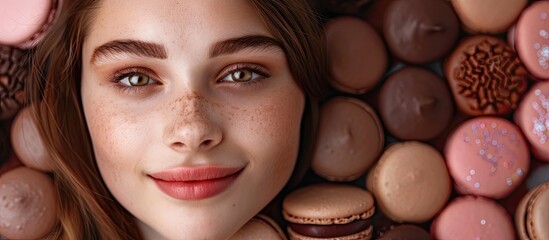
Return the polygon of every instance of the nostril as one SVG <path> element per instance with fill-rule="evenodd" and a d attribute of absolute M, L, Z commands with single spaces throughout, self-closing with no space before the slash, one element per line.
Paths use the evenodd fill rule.
<path fill-rule="evenodd" d="M 213 140 L 209 139 L 206 140 L 205 139 L 202 143 L 202 146 L 206 147 L 211 145 L 212 143 L 213 145 Z"/>

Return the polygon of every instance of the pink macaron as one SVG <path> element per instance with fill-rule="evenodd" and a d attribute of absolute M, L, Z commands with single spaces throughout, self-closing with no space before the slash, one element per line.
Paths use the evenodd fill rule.
<path fill-rule="evenodd" d="M 449 137 L 445 146 L 445 154 L 449 172 L 453 179 L 457 191 L 463 194 L 473 194 L 498 199 L 505 197 L 518 187 L 525 178 L 530 164 L 530 158 L 527 143 L 518 127 L 510 121 L 496 117 L 477 117 L 462 123 Z"/>
<path fill-rule="evenodd" d="M 515 240 L 515 235 L 512 220 L 504 208 L 496 202 L 487 198 L 470 196 L 465 196 L 457 198 L 453 201 L 436 217 L 431 226 L 431 234 L 435 239 L 454 240 L 461 240 L 465 239 L 478 240 L 490 239 L 505 240 Z"/>
<path fill-rule="evenodd" d="M 531 75 L 538 79 L 545 80 L 549 80 L 549 1 L 537 1 L 533 3 L 523 11 L 516 24 L 515 35 L 515 47 L 521 60 Z"/>

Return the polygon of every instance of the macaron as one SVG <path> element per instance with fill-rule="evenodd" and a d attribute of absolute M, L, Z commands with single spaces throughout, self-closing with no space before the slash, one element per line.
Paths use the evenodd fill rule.
<path fill-rule="evenodd" d="M 0 178 L 0 233 L 5 237 L 9 239 L 38 239 L 43 237 L 50 232 L 57 220 L 57 194 L 52 179 L 47 175 L 41 172 L 25 167 L 20 167 L 3 174 Z"/>
<path fill-rule="evenodd" d="M 520 239 L 528 239 L 545 240 L 549 239 L 549 216 L 549 182 L 547 182 L 529 191 L 529 193 L 523 197 L 516 211 L 515 218 L 515 225 Z"/>
<path fill-rule="evenodd" d="M 457 14 L 465 28 L 473 32 L 482 33 L 495 34 L 504 32 L 513 24 L 527 4 L 529 0 L 478 0 L 474 1 L 464 0 L 452 0 L 451 2 Z"/>
<path fill-rule="evenodd" d="M 423 223 L 428 221 L 432 218 L 446 205 L 451 193 L 451 180 L 443 156 L 433 147 L 424 143 L 413 141 L 393 143 L 385 150 L 375 167 L 368 173 L 367 182 L 368 189 L 372 191 L 374 195 L 379 209 L 388 217 L 397 222 Z"/>
<path fill-rule="evenodd" d="M 43 140 L 42 139 L 37 127 L 30 114 L 30 106 L 27 106 L 20 111 L 15 118 L 11 128 L 11 141 L 14 152 L 17 156 L 26 166 L 43 171 L 51 171 L 51 164 L 52 160 L 51 157 L 47 151 Z"/>
<path fill-rule="evenodd" d="M 388 58 L 384 43 L 381 37 L 369 23 L 359 18 L 353 17 L 339 17 L 328 21 L 325 25 L 325 31 L 327 44 L 328 64 L 330 75 L 330 81 L 333 87 L 342 92 L 353 94 L 362 94 L 374 88 L 382 78 L 388 66 Z"/>
<path fill-rule="evenodd" d="M 512 221 L 509 215 L 503 207 L 496 202 L 488 198 L 469 196 L 463 196 L 455 199 L 436 217 L 431 226 L 431 234 L 434 239 L 454 240 L 471 239 L 479 240 L 486 239 L 511 240 L 516 239 Z"/>
<path fill-rule="evenodd" d="M 355 15 L 367 9 L 368 4 L 371 0 L 316 0 L 321 4 L 322 8 L 332 13 L 340 15 Z"/>
<path fill-rule="evenodd" d="M 495 37 L 484 35 L 473 35 L 462 40 L 446 60 L 444 66 L 444 72 L 453 94 L 456 104 L 461 111 L 471 116 L 488 115 L 506 115 L 516 108 L 521 97 L 526 90 L 527 86 L 528 75 L 519 58 L 512 48 L 504 41 Z"/>
<path fill-rule="evenodd" d="M 384 20 L 383 33 L 388 46 L 393 56 L 405 62 L 415 64 L 423 64 L 430 63 L 443 58 L 449 53 L 457 41 L 460 33 L 460 23 L 450 3 L 445 1 L 435 0 L 393 0 L 388 7 L 384 15 Z"/>
<path fill-rule="evenodd" d="M 20 110 L 21 106 L 25 104 L 24 89 L 30 67 L 30 53 L 27 51 L 7 46 L 0 45 L 0 121 L 5 120 L 10 120 Z"/>
<path fill-rule="evenodd" d="M 61 10 L 61 0 L 27 0 L 23 1 L 13 0 L 0 0 L 0 4 L 2 7 L 2 11 L 0 15 L 0 45 L 8 45 L 21 48 L 31 48 L 40 42 L 52 24 L 58 16 Z"/>
<path fill-rule="evenodd" d="M 375 212 L 374 199 L 371 193 L 357 186 L 344 184 L 326 183 L 321 183 L 305 186 L 290 193 L 283 199 L 283 214 L 284 218 L 288 223 L 288 232 L 290 239 L 317 240 L 367 240 L 372 238 L 373 228 L 370 219 Z"/>
<path fill-rule="evenodd" d="M 515 35 L 515 48 L 529 73 L 536 79 L 545 80 L 549 80 L 549 1 L 535 1 L 523 11 L 516 24 Z"/>
<path fill-rule="evenodd" d="M 514 114 L 515 123 L 519 126 L 528 142 L 530 143 L 531 149 L 533 154 L 537 159 L 549 162 L 549 82 L 538 82 L 531 86 L 529 90 L 522 99 L 517 110 Z"/>
<path fill-rule="evenodd" d="M 408 224 L 404 224 L 393 228 L 388 231 L 381 234 L 376 240 L 430 240 L 432 239 L 429 233 L 423 229 L 415 225 Z"/>
<path fill-rule="evenodd" d="M 263 214 L 259 214 L 253 218 L 249 221 L 230 238 L 230 240 L 255 240 L 259 239 L 278 240 L 287 240 L 287 238 L 283 231 L 277 223 L 271 218 Z"/>
<path fill-rule="evenodd" d="M 329 100 L 322 105 L 320 110 L 319 125 L 318 133 L 311 163 L 311 169 L 318 175 L 330 181 L 351 181 L 355 180 L 365 173 L 369 168 L 377 160 L 383 149 L 384 141 L 384 134 L 382 125 L 374 110 L 366 103 L 358 99 L 347 97 L 336 97 Z"/>
<path fill-rule="evenodd" d="M 449 124 L 452 118 L 454 109 L 450 91 L 444 79 L 429 70 L 419 67 L 410 67 L 402 68 L 388 77 L 384 82 L 381 88 L 379 96 L 379 111 L 384 127 L 394 136 L 402 140 L 427 140 L 435 137 L 442 133 Z"/>
<path fill-rule="evenodd" d="M 445 156 L 449 171 L 455 183 L 456 189 L 459 193 L 478 195 L 498 199 L 504 198 L 517 188 L 525 178 L 528 172 L 530 163 L 530 157 L 527 143 L 518 127 L 506 119 L 494 117 L 477 117 L 464 122 L 449 136 L 445 146 Z"/>

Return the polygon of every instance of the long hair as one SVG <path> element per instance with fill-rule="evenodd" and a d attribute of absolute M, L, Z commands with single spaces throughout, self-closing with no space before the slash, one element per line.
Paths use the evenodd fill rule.
<path fill-rule="evenodd" d="M 33 67 L 26 87 L 29 101 L 33 103 L 31 112 L 47 148 L 53 160 L 52 165 L 55 185 L 58 191 L 59 203 L 59 221 L 47 239 L 142 239 L 134 217 L 121 206 L 112 196 L 101 178 L 94 156 L 91 140 L 84 117 L 81 99 L 82 46 L 98 5 L 99 0 L 75 0 L 66 2 L 61 15 L 46 37 L 33 53 Z M 286 189 L 291 189 L 300 181 L 309 165 L 317 124 L 318 101 L 324 97 L 328 88 L 326 77 L 326 62 L 324 34 L 319 20 L 305 1 L 287 0 L 250 0 L 270 32 L 282 45 L 288 61 L 291 73 L 306 97 L 306 106 L 302 121 L 299 159 Z"/>

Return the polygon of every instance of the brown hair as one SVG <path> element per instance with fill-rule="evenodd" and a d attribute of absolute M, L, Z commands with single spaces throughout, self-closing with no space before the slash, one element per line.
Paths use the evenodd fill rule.
<path fill-rule="evenodd" d="M 46 237 L 49 239 L 141 239 L 140 233 L 132 215 L 123 208 L 112 196 L 100 176 L 94 157 L 91 141 L 83 113 L 80 94 L 82 61 L 82 44 L 99 1 L 89 0 L 66 1 L 62 13 L 48 35 L 34 53 L 33 67 L 27 87 L 30 101 L 34 103 L 32 112 L 53 161 L 54 181 L 58 191 L 60 220 L 51 234 Z M 273 35 L 282 45 L 286 55 L 292 75 L 306 96 L 306 106 L 301 128 L 301 143 L 298 163 L 285 190 L 291 189 L 299 182 L 309 165 L 317 125 L 316 120 L 319 100 L 323 98 L 327 89 L 324 34 L 317 19 L 306 1 L 286 0 L 250 0 L 251 4 L 257 9 L 265 25 Z"/>

